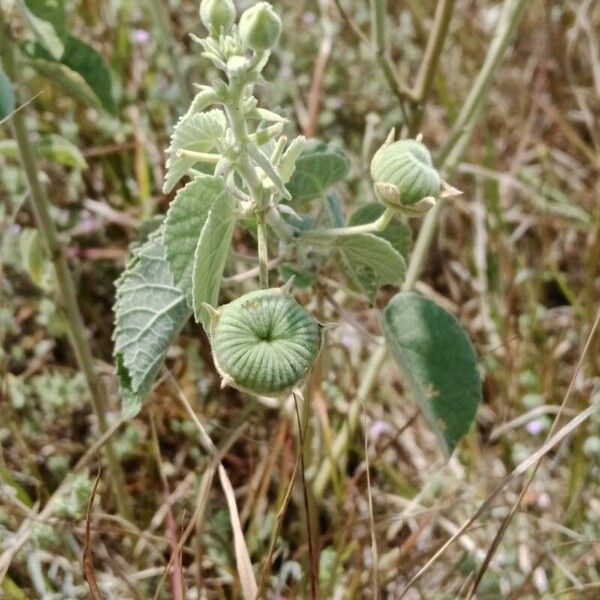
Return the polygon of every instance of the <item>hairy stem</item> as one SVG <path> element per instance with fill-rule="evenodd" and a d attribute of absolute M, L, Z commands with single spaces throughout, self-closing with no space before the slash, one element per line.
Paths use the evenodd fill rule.
<path fill-rule="evenodd" d="M 338 237 L 367 233 L 374 233 L 383 231 L 389 224 L 395 213 L 394 209 L 386 208 L 383 214 L 375 221 L 371 223 L 349 227 L 341 228 L 329 228 L 308 230 L 300 235 L 300 239 L 304 241 L 322 241 L 332 240 Z"/>
<path fill-rule="evenodd" d="M 258 248 L 259 276 L 259 284 L 261 289 L 267 289 L 269 286 L 268 249 L 267 244 L 267 230 L 264 211 L 257 214 L 257 226 Z"/>
<path fill-rule="evenodd" d="M 66 253 L 59 239 L 55 225 L 51 217 L 49 201 L 39 179 L 36 155 L 25 124 L 24 110 L 19 110 L 12 117 L 11 126 L 19 151 L 19 156 L 27 181 L 31 206 L 35 217 L 36 223 L 47 253 L 54 267 L 61 307 L 68 324 L 70 340 L 80 368 L 86 379 L 100 431 L 103 435 L 108 429 L 108 425 L 105 413 L 107 402 L 107 393 L 103 382 L 95 370 L 93 357 L 83 319 L 77 303 L 75 285 L 69 269 Z M 119 511 L 125 518 L 130 519 L 131 515 L 129 500 L 125 485 L 125 478 L 111 439 L 105 444 L 105 455 L 109 465 L 112 488 Z M 4 70 L 12 81 L 16 83 L 18 77 L 13 46 L 4 19 L 4 13 L 0 9 L 0 36 Z"/>

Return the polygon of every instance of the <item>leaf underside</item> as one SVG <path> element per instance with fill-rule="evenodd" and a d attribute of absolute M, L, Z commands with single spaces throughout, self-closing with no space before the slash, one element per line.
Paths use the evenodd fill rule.
<path fill-rule="evenodd" d="M 386 342 L 407 383 L 438 439 L 445 454 L 450 456 L 460 439 L 469 431 L 481 399 L 481 384 L 474 351 L 467 335 L 456 318 L 432 301 L 412 292 L 396 294 L 385 309 L 383 326 Z"/>
<path fill-rule="evenodd" d="M 129 419 L 139 411 L 145 398 L 149 392 L 170 346 L 189 317 L 191 312 L 180 289 L 174 285 L 172 276 L 164 256 L 161 228 L 151 234 L 147 241 L 135 250 L 125 270 L 117 282 L 117 296 L 115 310 L 114 352 L 123 400 L 123 415 Z"/>
<path fill-rule="evenodd" d="M 406 272 L 406 265 L 404 259 L 392 246 L 388 241 L 369 233 L 340 237 L 336 242 L 336 247 L 340 254 L 347 273 L 356 286 L 360 289 L 373 301 L 375 294 L 381 285 L 400 283 L 404 279 Z"/>

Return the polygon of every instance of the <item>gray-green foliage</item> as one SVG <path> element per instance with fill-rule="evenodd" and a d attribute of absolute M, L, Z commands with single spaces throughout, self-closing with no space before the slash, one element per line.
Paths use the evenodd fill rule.
<path fill-rule="evenodd" d="M 168 349 L 191 313 L 181 290 L 174 285 L 172 276 L 164 255 L 162 228 L 150 235 L 147 242 L 134 251 L 125 271 L 117 283 L 117 297 L 115 308 L 114 350 L 123 396 L 123 414 L 133 416 L 138 412 L 144 399 L 150 390 Z"/>
<path fill-rule="evenodd" d="M 218 321 L 228 307 L 218 308 L 222 285 L 228 260 L 237 224 L 257 238 L 259 285 L 268 289 L 268 254 L 277 249 L 281 256 L 280 273 L 285 278 L 296 275 L 301 286 L 309 288 L 318 279 L 320 267 L 331 268 L 333 256 L 355 289 L 374 304 L 381 286 L 402 284 L 406 274 L 406 260 L 411 250 L 411 231 L 402 216 L 417 217 L 435 203 L 435 197 L 424 198 L 413 184 L 416 176 L 403 162 L 398 172 L 386 164 L 374 174 L 388 179 L 375 183 L 398 186 L 391 190 L 378 187 L 372 197 L 381 203 L 366 202 L 347 221 L 341 200 L 330 188 L 346 179 L 351 165 L 343 151 L 319 140 L 291 139 L 284 135 L 285 118 L 259 106 L 254 90 L 279 34 L 279 19 L 268 4 L 262 2 L 241 17 L 243 32 L 234 24 L 234 4 L 204 0 L 200 14 L 210 33 L 204 40 L 191 35 L 222 76 L 202 87 L 173 130 L 168 151 L 164 192 L 171 192 L 181 180 L 191 179 L 177 191 L 162 225 L 132 251 L 132 257 L 117 285 L 115 353 L 126 415 L 135 415 L 151 388 L 169 347 L 190 315 L 206 329 L 223 382 L 257 394 L 286 391 L 301 382 L 314 362 L 318 346 L 316 321 L 308 315 L 313 327 L 312 350 L 307 356 L 304 341 L 293 339 L 292 332 L 307 313 L 291 299 L 274 304 L 273 321 L 257 338 L 254 327 L 263 322 L 267 308 L 258 302 L 256 292 L 245 293 L 226 306 L 239 308 L 230 321 Z M 465 334 L 454 318 L 432 302 L 414 294 L 398 294 L 385 309 L 383 324 L 386 341 L 448 454 L 471 425 L 481 394 L 474 353 Z M 414 211 L 381 196 L 403 188 Z M 299 365 L 298 356 L 306 357 L 300 376 L 284 377 Z M 426 164 L 432 179 L 442 182 L 432 164 Z M 429 153 L 416 139 L 407 145 Z M 251 333 L 240 340 L 240 323 Z M 223 347 L 230 351 L 233 361 L 224 360 Z M 433 196 L 433 186 L 424 190 Z M 256 354 L 256 364 L 247 361 Z M 251 280 L 251 271 L 242 278 Z"/>
<path fill-rule="evenodd" d="M 4 119 L 15 110 L 15 96 L 12 84 L 0 66 L 0 121 Z"/>

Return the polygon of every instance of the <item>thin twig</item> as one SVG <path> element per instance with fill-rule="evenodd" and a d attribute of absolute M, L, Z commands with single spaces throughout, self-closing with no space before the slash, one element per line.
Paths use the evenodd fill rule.
<path fill-rule="evenodd" d="M 297 396 L 293 393 L 294 402 L 299 434 L 299 451 L 301 470 L 301 476 L 306 516 L 308 547 L 310 568 L 311 598 L 314 600 L 318 600 L 318 576 L 316 556 L 312 536 L 312 528 L 310 514 L 310 508 L 307 483 L 305 477 L 304 450 L 304 443 L 306 431 L 308 424 L 308 410 L 306 414 L 304 429 L 302 427 L 298 405 Z"/>

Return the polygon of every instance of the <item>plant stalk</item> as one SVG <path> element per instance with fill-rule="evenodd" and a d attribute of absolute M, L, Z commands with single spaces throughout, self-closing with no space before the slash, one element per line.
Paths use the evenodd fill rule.
<path fill-rule="evenodd" d="M 391 208 L 387 208 L 376 221 L 362 225 L 358 225 L 344 228 L 328 228 L 308 230 L 300 235 L 300 239 L 304 241 L 313 241 L 332 240 L 339 237 L 348 236 L 359 234 L 381 232 L 388 226 L 396 211 Z"/>
<path fill-rule="evenodd" d="M 29 191 L 29 198 L 36 222 L 47 253 L 53 265 L 58 285 L 58 292 L 62 308 L 68 324 L 70 340 L 80 368 L 83 373 L 90 391 L 93 406 L 100 432 L 104 434 L 109 429 L 105 413 L 108 398 L 105 386 L 94 367 L 94 361 L 82 316 L 77 303 L 75 285 L 69 269 L 66 253 L 59 240 L 56 228 L 50 214 L 49 202 L 39 179 L 36 154 L 28 134 L 23 109 L 13 113 L 11 123 L 12 131 L 18 146 L 20 160 L 25 173 Z M 105 444 L 105 455 L 109 465 L 112 488 L 119 512 L 127 519 L 131 519 L 129 498 L 126 490 L 124 474 L 111 439 Z M 4 70 L 12 81 L 16 84 L 18 75 L 15 59 L 14 49 L 5 24 L 3 12 L 0 8 L 0 36 Z"/>
<path fill-rule="evenodd" d="M 262 211 L 257 213 L 257 226 L 258 248 L 259 276 L 259 285 L 261 289 L 267 289 L 269 285 L 268 248 L 267 243 L 267 230 L 265 218 L 265 213 Z"/>

